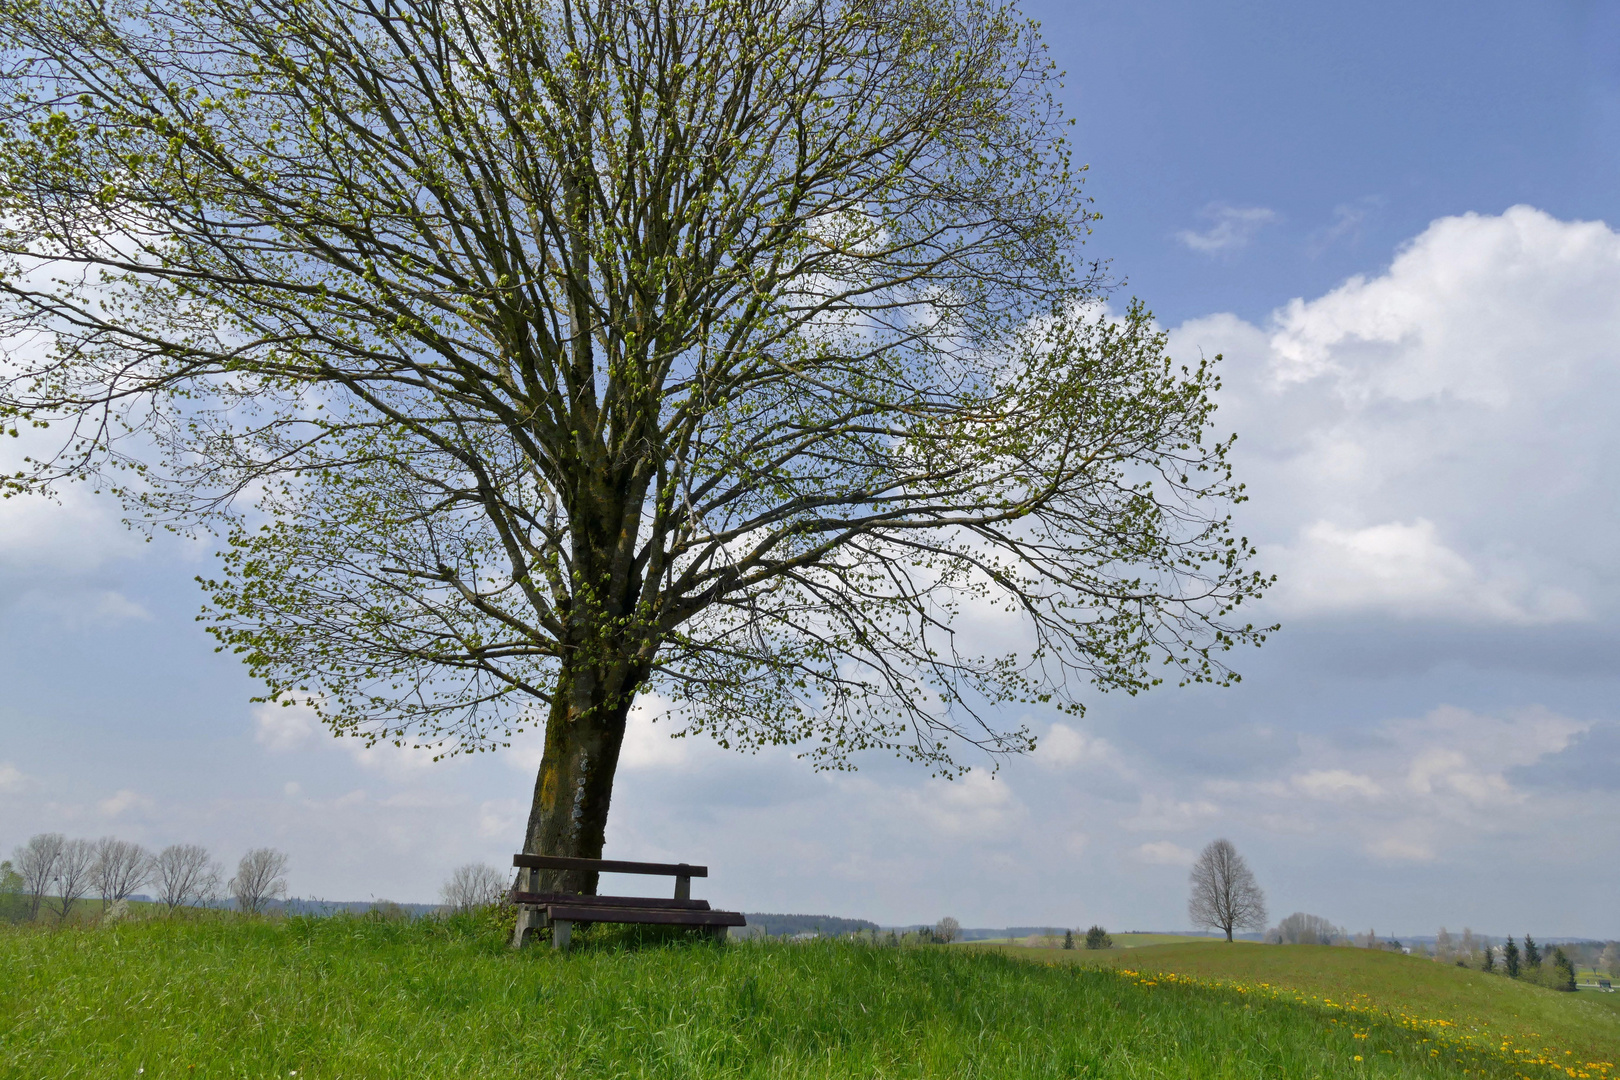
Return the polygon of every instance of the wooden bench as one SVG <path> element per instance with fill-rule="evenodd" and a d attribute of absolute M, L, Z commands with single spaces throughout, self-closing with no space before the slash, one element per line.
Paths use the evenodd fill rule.
<path fill-rule="evenodd" d="M 513 855 L 513 866 L 530 873 L 519 877 L 534 885 L 534 872 L 542 870 L 580 870 L 596 872 L 672 876 L 676 879 L 673 898 L 605 896 L 574 893 L 543 893 L 514 888 L 510 899 L 520 908 L 513 945 L 520 946 L 530 921 L 524 916 L 531 911 L 540 916 L 540 926 L 551 926 L 553 949 L 567 950 L 574 922 L 603 922 L 687 926 L 701 928 L 718 940 L 724 939 L 730 927 L 747 925 L 741 913 L 711 910 L 707 901 L 690 899 L 690 882 L 693 877 L 708 877 L 707 867 L 684 864 L 659 864 L 524 854 Z"/>

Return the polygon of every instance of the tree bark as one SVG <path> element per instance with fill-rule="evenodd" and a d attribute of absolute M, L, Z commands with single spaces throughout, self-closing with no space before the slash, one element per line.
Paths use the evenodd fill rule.
<path fill-rule="evenodd" d="M 613 783 L 625 730 L 626 719 L 639 680 L 626 664 L 588 663 L 561 671 L 548 720 L 542 761 L 538 772 L 524 844 L 525 853 L 597 859 L 602 857 Z M 598 874 L 581 871 L 532 871 L 527 884 L 533 890 L 595 894 Z"/>
<path fill-rule="evenodd" d="M 523 847 L 524 853 L 601 859 L 612 790 L 629 709 L 644 673 L 632 671 L 628 664 L 584 664 L 572 668 L 564 664 L 548 718 L 542 760 L 539 768 Z M 596 894 L 599 876 L 596 872 L 523 870 L 516 876 L 519 887 L 527 891 Z M 529 933 L 540 926 L 540 914 L 528 908 L 520 912 L 513 943 L 521 946 Z"/>

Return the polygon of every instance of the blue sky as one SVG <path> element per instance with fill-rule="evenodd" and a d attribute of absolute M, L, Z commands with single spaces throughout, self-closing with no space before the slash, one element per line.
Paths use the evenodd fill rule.
<path fill-rule="evenodd" d="M 1226 355 L 1222 419 L 1240 433 L 1240 467 L 1255 495 L 1240 520 L 1282 581 L 1265 608 L 1285 631 L 1242 665 L 1242 687 L 1096 699 L 1084 720 L 1028 714 L 1044 745 L 1034 757 L 951 786 L 879 760 L 852 776 L 816 776 L 785 753 L 746 758 L 664 735 L 637 717 L 609 825 L 610 855 L 709 862 L 711 898 L 746 910 L 813 911 L 906 923 L 953 914 L 967 924 L 1181 928 L 1189 853 L 1224 834 L 1249 856 L 1277 916 L 1304 909 L 1358 930 L 1620 936 L 1613 898 L 1620 880 L 1620 582 L 1612 552 L 1620 526 L 1620 233 L 1620 103 L 1620 16 L 1600 4 L 1210 4 L 1030 5 L 1068 78 L 1067 103 L 1101 220 L 1088 247 L 1156 311 L 1178 356 Z M 163 538 L 146 545 L 120 528 L 118 507 L 75 489 L 59 503 L 0 503 L 0 853 L 39 830 L 206 844 L 227 863 L 259 843 L 288 851 L 296 893 L 335 899 L 430 900 L 453 865 L 478 858 L 504 865 L 518 840 L 537 748 L 444 764 L 334 741 L 296 712 L 253 707 L 253 686 L 194 624 L 207 545 Z"/>

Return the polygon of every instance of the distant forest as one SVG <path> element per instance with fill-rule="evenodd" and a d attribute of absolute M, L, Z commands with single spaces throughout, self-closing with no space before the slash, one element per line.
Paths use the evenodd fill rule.
<path fill-rule="evenodd" d="M 824 936 L 839 936 L 858 932 L 877 931 L 881 928 L 876 923 L 866 920 L 835 917 L 824 915 L 809 915 L 754 913 L 744 913 L 748 927 L 734 932 L 739 936 L 753 936 L 761 934 L 772 937 L 791 936 L 808 933 Z"/>

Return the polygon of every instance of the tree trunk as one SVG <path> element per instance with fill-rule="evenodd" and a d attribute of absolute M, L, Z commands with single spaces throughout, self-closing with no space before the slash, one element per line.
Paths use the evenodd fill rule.
<path fill-rule="evenodd" d="M 562 669 L 547 723 L 543 757 L 538 773 L 524 844 L 525 853 L 597 859 L 602 856 L 613 783 L 624 735 L 626 719 L 639 679 L 624 663 L 609 663 Z M 595 894 L 598 874 L 581 871 L 534 871 L 526 875 L 529 889 Z"/>

